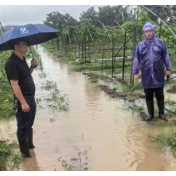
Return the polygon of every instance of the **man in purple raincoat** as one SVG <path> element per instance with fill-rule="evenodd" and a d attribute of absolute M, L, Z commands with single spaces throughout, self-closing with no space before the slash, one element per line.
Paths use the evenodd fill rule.
<path fill-rule="evenodd" d="M 155 96 L 157 100 L 157 103 L 159 111 L 159 117 L 163 120 L 168 121 L 167 117 L 164 114 L 164 94 L 163 90 L 165 85 L 165 66 L 166 68 L 166 76 L 170 76 L 171 72 L 171 68 L 169 55 L 167 49 L 165 42 L 162 39 L 156 38 L 155 31 L 153 26 L 150 22 L 146 22 L 143 29 L 144 36 L 144 40 L 137 45 L 136 49 L 135 54 L 133 62 L 133 71 L 135 82 L 138 82 L 138 78 L 139 68 L 141 69 L 142 81 L 142 86 L 144 90 L 146 98 L 146 102 L 148 110 L 149 115 L 150 116 L 146 118 L 146 121 L 151 121 L 154 117 L 154 110 L 153 95 L 155 92 Z"/>

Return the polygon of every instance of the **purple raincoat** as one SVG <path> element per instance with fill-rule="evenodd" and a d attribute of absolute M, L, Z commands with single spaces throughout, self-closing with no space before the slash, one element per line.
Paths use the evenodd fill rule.
<path fill-rule="evenodd" d="M 139 73 L 139 69 L 141 69 L 142 81 L 142 85 L 143 89 L 152 88 L 157 88 L 164 87 L 165 85 L 165 66 L 167 71 L 171 70 L 170 60 L 166 45 L 164 41 L 162 39 L 156 38 L 155 31 L 153 26 L 150 22 L 146 22 L 143 29 L 143 34 L 145 29 L 153 29 L 153 35 L 152 42 L 149 42 L 144 33 L 144 35 L 145 39 L 141 42 L 140 42 L 136 48 L 135 54 L 133 62 L 133 74 L 136 75 Z"/>

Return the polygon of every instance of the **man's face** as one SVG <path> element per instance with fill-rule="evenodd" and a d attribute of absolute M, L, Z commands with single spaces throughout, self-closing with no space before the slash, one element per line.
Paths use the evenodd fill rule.
<path fill-rule="evenodd" d="M 23 55 L 26 54 L 28 46 L 27 46 L 26 42 L 22 41 L 17 45 L 15 45 L 15 49 L 19 52 L 23 54 Z"/>
<path fill-rule="evenodd" d="M 147 39 L 150 40 L 152 39 L 153 35 L 153 29 L 149 29 L 145 31 L 144 32 L 144 33 Z"/>

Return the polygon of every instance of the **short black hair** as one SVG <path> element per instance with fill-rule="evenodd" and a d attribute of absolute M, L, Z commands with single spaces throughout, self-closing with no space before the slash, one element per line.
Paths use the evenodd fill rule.
<path fill-rule="evenodd" d="M 27 41 L 23 38 L 18 39 L 12 40 L 9 42 L 9 44 L 12 50 L 16 49 L 15 48 L 15 45 L 19 45 L 21 41 L 22 42 L 26 42 Z"/>

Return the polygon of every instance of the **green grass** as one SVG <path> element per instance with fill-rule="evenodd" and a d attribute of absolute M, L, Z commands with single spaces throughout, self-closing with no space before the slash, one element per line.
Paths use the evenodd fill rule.
<path fill-rule="evenodd" d="M 167 134 L 167 135 L 163 133 L 156 135 L 157 136 L 153 138 L 152 141 L 152 142 L 156 142 L 155 141 L 160 143 L 162 147 L 166 146 L 170 147 L 172 153 L 175 158 L 176 158 L 176 133 L 174 132 L 170 134 Z"/>
<path fill-rule="evenodd" d="M 175 105 L 176 103 L 175 101 L 169 100 L 165 100 L 165 104 L 170 105 Z"/>
<path fill-rule="evenodd" d="M 11 53 L 10 51 L 5 51 L 7 52 L 0 53 L 0 119 L 4 118 L 7 119 L 11 118 L 15 113 L 15 111 L 13 109 L 13 93 L 10 86 L 8 81 L 7 78 L 5 70 L 5 64 L 8 58 L 10 57 Z"/>
<path fill-rule="evenodd" d="M 11 144 L 7 144 L 7 143 L 8 142 L 0 141 L 0 171 L 11 170 L 18 170 L 21 163 L 22 163 L 23 159 L 23 158 L 21 154 L 16 152 L 16 148 L 18 148 L 18 144 L 15 142 L 9 143 Z"/>
<path fill-rule="evenodd" d="M 105 70 L 112 69 L 112 63 L 110 62 L 104 63 L 103 66 L 101 62 L 84 63 L 81 63 L 77 62 L 79 63 L 75 63 L 71 64 L 73 65 L 73 70 L 76 71 L 91 70 L 95 71 L 98 70 Z M 126 71 L 130 69 L 131 69 L 131 64 L 130 62 L 126 62 L 125 65 L 125 69 Z M 116 69 L 120 68 L 122 67 L 122 63 L 118 62 L 116 62 L 116 66 L 115 64 Z"/>
<path fill-rule="evenodd" d="M 139 112 L 143 111 L 144 110 L 144 106 L 132 106 L 132 111 Z"/>
<path fill-rule="evenodd" d="M 176 125 L 176 120 L 173 119 L 171 123 L 171 125 Z"/>
<path fill-rule="evenodd" d="M 131 85 L 124 81 L 124 82 L 122 81 L 121 80 L 119 85 L 119 79 L 116 80 L 118 81 L 113 81 L 113 88 L 116 88 L 117 92 L 121 95 L 134 94 L 134 92 L 135 90 L 140 91 L 142 90 L 142 85 L 141 83 L 137 83 L 133 85 Z M 136 93 L 138 92 L 135 92 L 135 98 L 141 98 L 142 94 L 140 92 Z"/>

